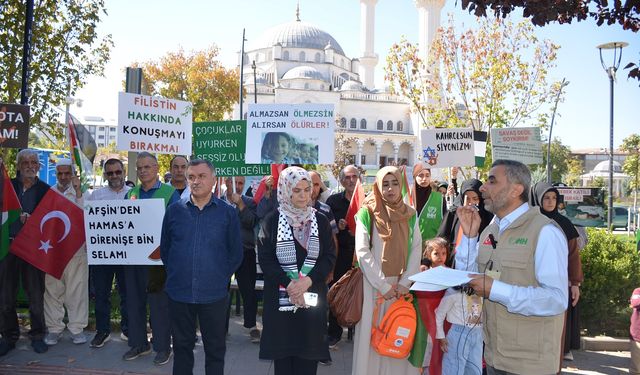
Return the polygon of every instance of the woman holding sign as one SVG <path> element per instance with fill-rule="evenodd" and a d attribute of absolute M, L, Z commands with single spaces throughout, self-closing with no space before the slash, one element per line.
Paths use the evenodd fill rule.
<path fill-rule="evenodd" d="M 306 170 L 298 167 L 288 167 L 280 173 L 277 192 L 279 207 L 263 219 L 258 240 L 258 252 L 259 262 L 264 274 L 264 296 L 263 329 L 259 358 L 274 361 L 275 375 L 293 374 L 298 375 L 316 374 L 318 361 L 329 359 L 328 345 L 324 339 L 327 328 L 327 286 L 325 282 L 335 263 L 335 249 L 330 225 L 327 219 L 310 206 L 312 187 L 311 179 Z"/>

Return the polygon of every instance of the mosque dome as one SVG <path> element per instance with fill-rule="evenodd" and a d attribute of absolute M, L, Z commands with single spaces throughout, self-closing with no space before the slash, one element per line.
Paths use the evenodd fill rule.
<path fill-rule="evenodd" d="M 252 45 L 252 49 L 269 48 L 278 44 L 285 48 L 289 47 L 300 48 L 308 48 L 322 50 L 329 44 L 339 54 L 344 55 L 344 52 L 336 40 L 328 33 L 308 23 L 297 20 L 276 26 L 268 30 Z"/>
<path fill-rule="evenodd" d="M 324 80 L 324 78 L 320 72 L 316 69 L 310 66 L 298 66 L 293 68 L 288 71 L 283 75 L 282 80 L 293 79 L 309 79 Z"/>
<path fill-rule="evenodd" d="M 363 87 L 362 83 L 356 81 L 350 80 L 348 80 L 343 83 L 340 88 L 340 91 L 363 91 Z"/>
<path fill-rule="evenodd" d="M 609 160 L 606 160 L 599 163 L 594 167 L 593 171 L 596 172 L 608 172 L 609 170 Z M 620 163 L 614 160 L 613 163 L 613 172 L 618 173 L 623 173 L 622 168 Z"/>

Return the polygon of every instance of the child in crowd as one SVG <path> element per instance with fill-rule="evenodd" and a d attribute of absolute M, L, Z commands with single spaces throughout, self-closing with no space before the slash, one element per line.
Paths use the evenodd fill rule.
<path fill-rule="evenodd" d="M 482 298 L 476 295 L 469 295 L 460 290 L 449 288 L 442 299 L 435 313 L 437 330 L 436 338 L 443 353 L 442 374 L 469 375 L 480 375 L 482 371 L 483 336 L 482 329 Z M 445 336 L 444 327 L 445 318 L 452 325 Z"/>
<path fill-rule="evenodd" d="M 418 304 L 420 317 L 425 327 L 428 335 L 426 348 L 423 361 L 422 374 L 427 375 L 438 375 L 443 374 L 442 369 L 442 357 L 443 353 L 440 348 L 436 343 L 436 322 L 435 311 L 444 295 L 445 291 L 415 291 Z M 422 271 L 441 266 L 447 266 L 446 263 L 449 258 L 449 254 L 450 246 L 448 241 L 440 236 L 426 241 L 423 256 L 421 268 Z M 445 323 L 444 331 L 448 330 L 449 323 Z"/>
<path fill-rule="evenodd" d="M 262 164 L 287 164 L 291 163 L 288 157 L 291 141 L 292 141 L 288 134 L 283 132 L 270 132 L 265 135 L 262 146 L 261 152 Z"/>

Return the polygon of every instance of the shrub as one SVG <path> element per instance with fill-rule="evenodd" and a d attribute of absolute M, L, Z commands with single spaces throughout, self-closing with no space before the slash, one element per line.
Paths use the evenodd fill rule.
<path fill-rule="evenodd" d="M 589 335 L 595 335 L 602 334 L 618 336 L 627 336 L 630 315 L 629 302 L 630 295 L 636 287 L 640 287 L 640 257 L 633 244 L 625 239 L 608 233 L 603 229 L 588 228 L 587 232 L 589 240 L 588 244 L 581 252 L 584 280 L 581 290 L 581 314 L 582 328 L 586 328 Z"/>

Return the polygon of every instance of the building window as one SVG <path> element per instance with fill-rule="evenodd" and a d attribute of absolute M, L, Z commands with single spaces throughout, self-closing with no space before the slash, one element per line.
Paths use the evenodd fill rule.
<path fill-rule="evenodd" d="M 367 124 L 366 119 L 361 119 L 360 124 L 360 129 L 365 129 L 367 128 Z"/>
<path fill-rule="evenodd" d="M 105 130 L 105 127 L 103 126 L 101 126 L 97 129 L 102 132 Z"/>
<path fill-rule="evenodd" d="M 360 165 L 366 165 L 366 155 L 361 155 Z"/>
<path fill-rule="evenodd" d="M 396 129 L 398 132 L 402 132 L 403 130 L 403 122 L 398 120 Z"/>
<path fill-rule="evenodd" d="M 354 118 L 353 117 L 350 121 L 350 129 L 356 129 L 357 125 L 357 120 Z"/>
<path fill-rule="evenodd" d="M 314 60 L 316 63 L 320 63 L 321 61 L 321 55 L 319 52 L 315 54 Z"/>
<path fill-rule="evenodd" d="M 284 51 L 282 57 L 283 60 L 289 60 L 289 53 L 288 51 Z"/>
<path fill-rule="evenodd" d="M 347 121 L 345 117 L 342 117 L 340 120 L 340 127 L 342 128 L 346 128 Z"/>
<path fill-rule="evenodd" d="M 100 135 L 99 134 L 98 139 L 103 140 L 105 138 L 104 135 Z"/>
<path fill-rule="evenodd" d="M 393 123 L 390 119 L 387 123 L 387 125 L 386 130 L 389 131 L 393 131 Z"/>
<path fill-rule="evenodd" d="M 383 122 L 382 120 L 378 120 L 377 123 L 376 128 L 377 130 L 382 131 L 383 129 Z"/>
<path fill-rule="evenodd" d="M 304 51 L 301 51 L 299 54 L 299 61 L 304 61 L 302 62 L 306 61 L 306 55 Z"/>

